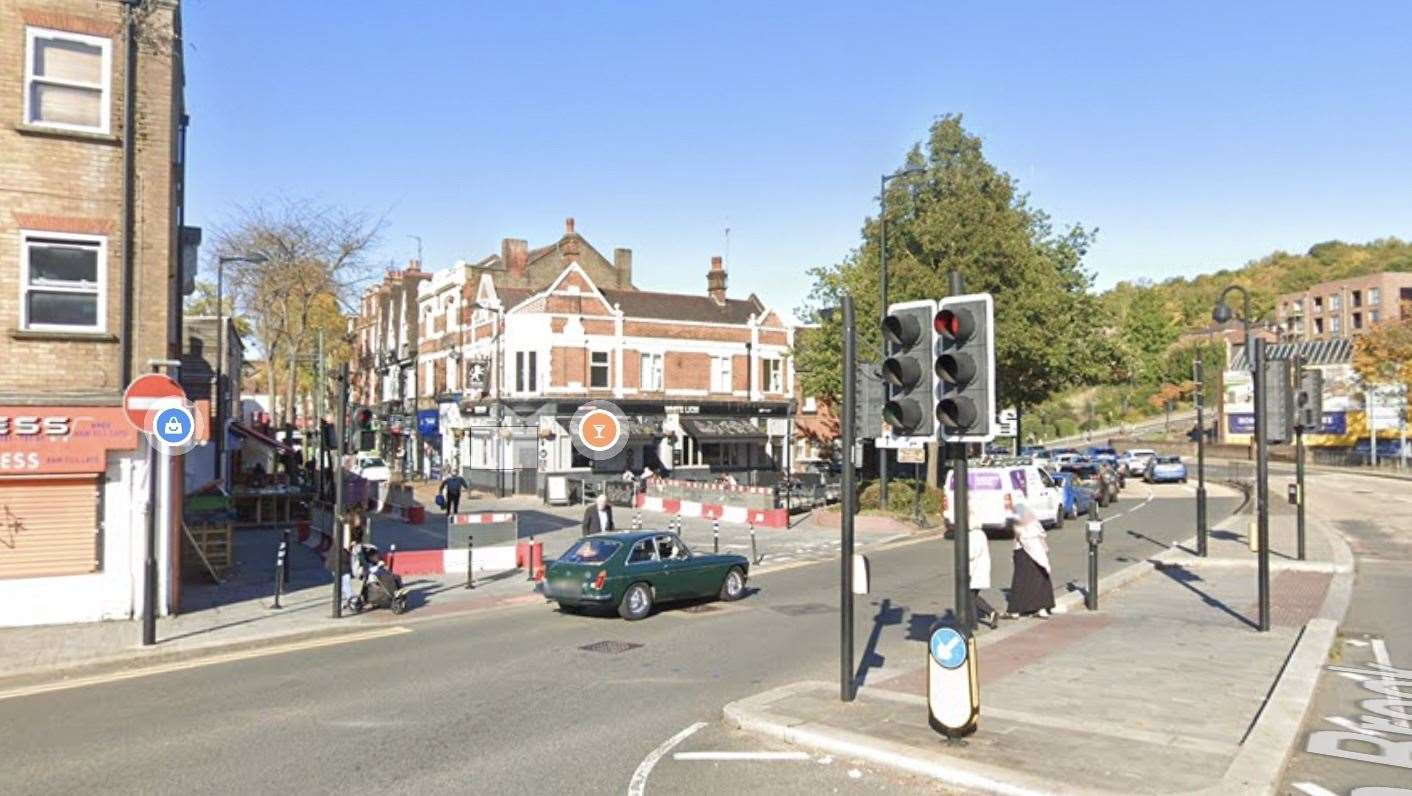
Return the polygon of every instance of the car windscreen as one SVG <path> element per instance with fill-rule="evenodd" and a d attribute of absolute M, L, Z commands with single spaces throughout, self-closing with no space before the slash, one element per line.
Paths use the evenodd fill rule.
<path fill-rule="evenodd" d="M 382 459 L 376 458 L 369 458 L 362 460 L 361 467 L 366 468 L 386 466 Z"/>
<path fill-rule="evenodd" d="M 622 546 L 619 541 L 608 539 L 582 539 L 567 551 L 559 560 L 570 563 L 596 564 L 607 562 Z"/>
<path fill-rule="evenodd" d="M 1165 456 L 1158 459 L 1159 463 L 1164 464 L 1180 464 L 1181 460 L 1179 456 Z"/>

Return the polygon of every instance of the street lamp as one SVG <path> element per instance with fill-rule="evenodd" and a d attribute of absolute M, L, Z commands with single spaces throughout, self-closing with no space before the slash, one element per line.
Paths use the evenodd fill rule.
<path fill-rule="evenodd" d="M 226 398 L 223 381 L 224 377 L 224 340 L 226 335 L 224 325 L 224 312 L 223 277 L 225 264 L 229 262 L 241 262 L 258 265 L 268 262 L 269 257 L 256 251 L 242 255 L 218 256 L 217 303 L 216 397 L 216 415 L 215 454 L 218 478 L 229 487 L 228 472 L 224 459 L 225 411 Z"/>
<path fill-rule="evenodd" d="M 504 391 L 503 386 L 504 366 L 503 361 L 504 307 L 498 303 L 493 305 L 477 301 L 473 303 L 474 308 L 495 312 L 497 317 L 495 332 L 495 357 L 494 372 L 496 411 L 495 417 L 497 430 L 502 427 L 504 410 L 503 403 Z M 504 497 L 503 474 L 503 439 L 497 439 L 495 447 L 496 457 L 496 497 Z"/>
<path fill-rule="evenodd" d="M 897 178 L 914 176 L 924 173 L 925 169 L 916 165 L 910 165 L 894 173 L 881 175 L 880 180 L 880 214 L 879 221 L 880 267 L 880 322 L 886 320 L 888 313 L 888 275 L 886 253 L 887 183 Z M 879 493 L 880 505 L 885 508 L 888 504 L 888 453 L 886 448 L 879 448 Z M 880 359 L 885 359 L 887 354 L 885 341 Z"/>
<path fill-rule="evenodd" d="M 1221 293 L 1212 312 L 1212 318 L 1216 323 L 1224 325 L 1232 319 L 1233 313 L 1227 299 L 1230 293 L 1237 292 L 1241 294 L 1242 300 L 1242 309 L 1241 320 L 1244 331 L 1244 350 L 1249 364 L 1253 373 L 1253 330 L 1251 318 L 1250 297 L 1249 292 L 1243 287 L 1239 285 L 1230 285 Z"/>

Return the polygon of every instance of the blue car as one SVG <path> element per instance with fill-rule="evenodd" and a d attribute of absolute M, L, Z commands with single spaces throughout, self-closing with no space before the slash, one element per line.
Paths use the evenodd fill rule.
<path fill-rule="evenodd" d="M 1116 466 L 1118 461 L 1118 455 L 1117 450 L 1111 447 L 1092 446 L 1086 449 L 1086 455 L 1091 459 L 1101 464 L 1108 464 Z"/>
<path fill-rule="evenodd" d="M 1092 491 L 1082 484 L 1073 472 L 1062 472 L 1055 475 L 1054 479 L 1062 490 L 1061 499 L 1064 513 L 1067 517 L 1076 518 L 1091 511 L 1095 506 L 1096 500 Z"/>
<path fill-rule="evenodd" d="M 1174 482 L 1186 483 L 1187 479 L 1187 468 L 1178 455 L 1172 455 L 1155 456 L 1148 466 L 1144 474 L 1144 479 L 1147 483 Z"/>

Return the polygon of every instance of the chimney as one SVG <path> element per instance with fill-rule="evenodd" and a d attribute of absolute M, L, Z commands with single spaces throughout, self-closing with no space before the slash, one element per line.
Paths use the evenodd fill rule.
<path fill-rule="evenodd" d="M 726 273 L 723 266 L 723 262 L 721 256 L 712 256 L 711 261 L 711 268 L 707 275 L 708 289 L 708 294 L 717 304 L 724 305 L 726 298 Z"/>
<path fill-rule="evenodd" d="M 632 250 L 625 248 L 616 248 L 613 255 L 614 267 L 618 275 L 618 287 L 623 288 L 632 288 Z"/>
<path fill-rule="evenodd" d="M 524 279 L 528 252 L 527 241 L 520 239 L 502 239 L 502 261 L 508 275 L 512 282 Z"/>
<path fill-rule="evenodd" d="M 579 237 L 575 231 L 575 223 L 573 217 L 568 217 L 565 221 L 565 233 L 560 245 L 560 253 L 564 259 L 575 259 L 580 255 Z"/>

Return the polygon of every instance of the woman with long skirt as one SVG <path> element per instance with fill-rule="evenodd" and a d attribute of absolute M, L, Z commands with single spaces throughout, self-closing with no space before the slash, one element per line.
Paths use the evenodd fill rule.
<path fill-rule="evenodd" d="M 1005 496 L 1006 509 L 1013 523 L 1015 544 L 1013 555 L 1013 578 L 1007 605 L 1007 617 L 1014 618 L 1020 615 L 1033 615 L 1047 619 L 1055 605 L 1046 533 L 1040 521 L 1022 500 L 1010 493 Z"/>

